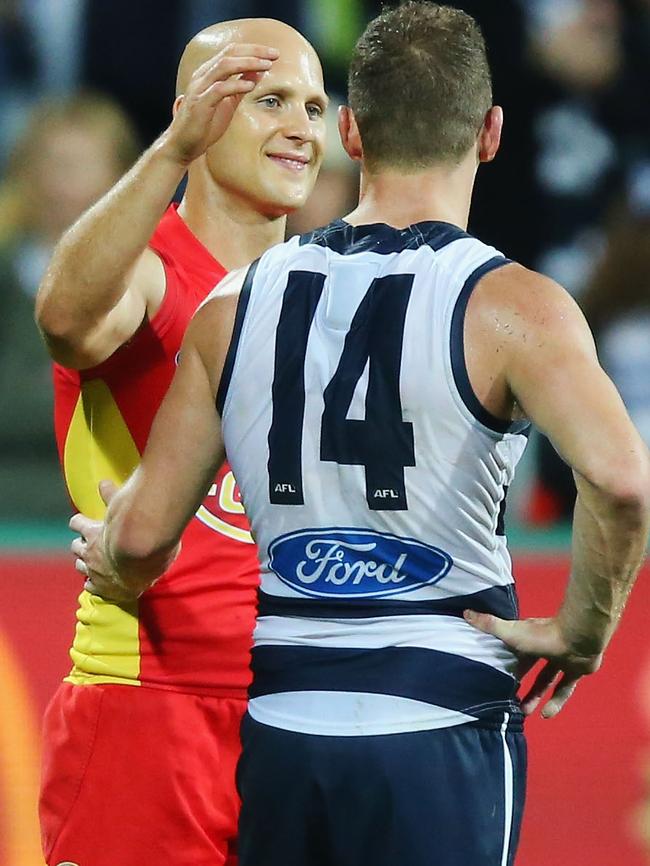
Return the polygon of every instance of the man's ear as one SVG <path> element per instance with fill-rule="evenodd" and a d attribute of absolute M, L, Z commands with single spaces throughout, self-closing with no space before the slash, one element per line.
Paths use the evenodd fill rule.
<path fill-rule="evenodd" d="M 500 144 L 504 118 L 501 106 L 493 106 L 487 113 L 479 136 L 478 145 L 478 156 L 480 162 L 491 162 L 495 157 L 498 151 Z"/>
<path fill-rule="evenodd" d="M 339 107 L 338 114 L 338 127 L 342 145 L 349 157 L 355 161 L 359 161 L 363 159 L 363 148 L 361 138 L 355 116 L 352 110 L 349 106 L 344 105 Z"/>
<path fill-rule="evenodd" d="M 172 116 L 175 116 L 182 103 L 184 99 L 184 95 L 182 94 L 175 98 L 172 108 Z"/>

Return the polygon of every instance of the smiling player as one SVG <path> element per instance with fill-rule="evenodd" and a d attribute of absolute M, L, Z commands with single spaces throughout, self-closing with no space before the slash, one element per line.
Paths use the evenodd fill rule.
<path fill-rule="evenodd" d="M 67 484 L 75 506 L 99 518 L 105 510 L 96 488 L 100 479 L 124 480 L 137 464 L 158 407 L 173 376 L 184 331 L 197 306 L 227 271 L 250 261 L 284 237 L 286 214 L 304 203 L 315 182 L 323 153 L 325 96 L 320 64 L 312 47 L 292 28 L 273 20 L 249 19 L 212 26 L 194 37 L 181 57 L 173 122 L 114 189 L 71 228 L 57 248 L 38 295 L 37 318 L 55 362 L 56 432 Z M 217 467 L 183 539 L 182 553 L 155 589 L 139 602 L 117 606 L 85 591 L 80 595 L 71 671 L 53 699 L 45 719 L 41 822 L 47 863 L 70 861 L 90 866 L 141 866 L 148 863 L 211 866 L 233 860 L 238 806 L 233 774 L 239 748 L 238 727 L 245 705 L 259 564 L 230 467 Z M 187 188 L 179 208 L 167 204 L 187 171 Z"/>

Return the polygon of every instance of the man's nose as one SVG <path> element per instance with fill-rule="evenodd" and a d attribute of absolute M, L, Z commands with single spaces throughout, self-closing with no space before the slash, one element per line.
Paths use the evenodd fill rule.
<path fill-rule="evenodd" d="M 305 142 L 309 142 L 314 140 L 314 134 L 313 125 L 304 106 L 295 106 L 288 111 L 284 119 L 283 132 L 285 137 L 294 141 Z"/>

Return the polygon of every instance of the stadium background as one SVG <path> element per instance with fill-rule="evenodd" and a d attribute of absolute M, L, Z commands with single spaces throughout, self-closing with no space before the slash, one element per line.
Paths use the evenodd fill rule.
<path fill-rule="evenodd" d="M 123 169 L 136 145 L 145 146 L 167 123 L 177 59 L 188 36 L 210 22 L 249 15 L 273 15 L 297 26 L 312 38 L 325 62 L 328 90 L 344 100 L 346 62 L 352 42 L 379 5 L 371 0 L 23 0 L 0 1 L 0 866 L 41 866 L 35 817 L 40 720 L 45 705 L 67 667 L 78 581 L 66 555 L 68 506 L 59 479 L 52 443 L 49 368 L 30 318 L 34 292 L 55 238 Z M 507 111 L 504 147 L 496 163 L 481 172 L 472 219 L 472 230 L 510 255 L 559 279 L 577 298 L 594 326 L 601 358 L 616 381 L 640 430 L 650 442 L 650 116 L 646 94 L 650 73 L 650 0 L 466 0 L 452 3 L 473 13 L 484 27 L 494 73 L 496 99 Z M 650 570 L 640 578 L 624 622 L 597 677 L 585 681 L 560 717 L 553 721 L 529 720 L 530 764 L 529 799 L 518 865 L 637 866 L 650 862 L 650 645 L 646 623 L 650 606 Z M 509 501 L 509 529 L 524 616 L 553 613 L 568 573 L 569 534 L 566 522 L 574 497 L 570 477 L 548 444 L 536 436 Z M 292 231 L 305 229 L 341 213 L 355 195 L 356 178 L 333 141 L 320 184 L 308 207 L 292 221 Z M 65 111 L 80 89 L 90 92 L 80 111 Z"/>

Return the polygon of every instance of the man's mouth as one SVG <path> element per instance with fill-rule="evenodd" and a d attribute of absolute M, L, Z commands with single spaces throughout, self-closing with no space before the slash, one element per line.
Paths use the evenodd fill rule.
<path fill-rule="evenodd" d="M 268 157 L 277 164 L 291 171 L 300 172 L 306 169 L 310 162 L 309 158 L 301 154 L 281 153 L 276 154 L 267 154 Z"/>

